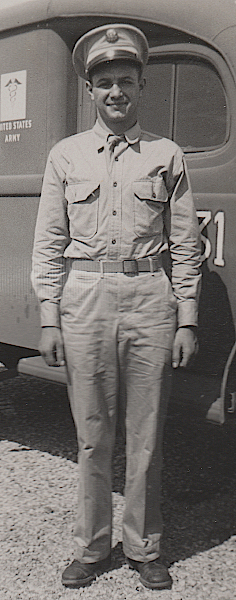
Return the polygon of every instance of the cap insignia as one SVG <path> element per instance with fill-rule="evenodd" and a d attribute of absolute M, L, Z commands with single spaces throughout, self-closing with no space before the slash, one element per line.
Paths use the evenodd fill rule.
<path fill-rule="evenodd" d="M 115 29 L 110 28 L 112 29 L 108 29 L 106 33 L 106 39 L 108 43 L 113 43 L 117 42 L 118 38 L 118 34 L 115 30 Z"/>

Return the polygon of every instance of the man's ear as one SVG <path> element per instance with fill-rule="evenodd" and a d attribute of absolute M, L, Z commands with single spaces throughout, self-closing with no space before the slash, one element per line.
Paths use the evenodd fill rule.
<path fill-rule="evenodd" d="M 141 77 L 139 81 L 139 90 L 140 96 L 142 95 L 142 91 L 143 91 L 146 85 L 146 79 L 143 77 Z"/>
<path fill-rule="evenodd" d="M 92 100 L 94 100 L 93 89 L 93 87 L 91 81 L 87 80 L 86 83 L 86 89 Z"/>

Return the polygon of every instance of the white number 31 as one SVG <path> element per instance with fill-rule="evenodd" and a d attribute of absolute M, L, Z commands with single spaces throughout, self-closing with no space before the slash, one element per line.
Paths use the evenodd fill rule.
<path fill-rule="evenodd" d="M 216 225 L 216 238 L 215 257 L 213 261 L 216 266 L 222 267 L 225 265 L 224 254 L 224 247 L 225 225 L 225 215 L 223 211 L 218 211 L 215 215 L 213 223 Z M 200 220 L 200 225 L 199 223 L 201 234 L 201 239 L 204 245 L 204 251 L 202 255 L 202 261 L 206 260 L 210 256 L 212 249 L 211 241 L 202 232 L 212 219 L 212 212 L 204 210 L 197 211 L 197 215 Z"/>

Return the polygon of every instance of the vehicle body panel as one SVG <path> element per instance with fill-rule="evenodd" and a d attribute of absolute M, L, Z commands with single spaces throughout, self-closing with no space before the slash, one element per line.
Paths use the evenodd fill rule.
<path fill-rule="evenodd" d="M 0 61 L 2 99 L 7 96 L 11 75 L 24 77 L 15 84 L 20 88 L 27 70 L 27 87 L 25 120 L 32 125 L 21 132 L 20 145 L 11 137 L 15 132 L 5 128 L 13 127 L 14 120 L 0 118 L 0 139 L 2 160 L 0 164 L 0 219 L 4 224 L 1 243 L 3 249 L 1 261 L 3 277 L 1 342 L 37 348 L 40 329 L 38 307 L 29 279 L 33 234 L 44 168 L 48 152 L 55 142 L 66 135 L 89 128 L 94 123 L 95 113 L 86 95 L 83 81 L 77 81 L 71 65 L 71 51 L 78 37 L 93 27 L 108 22 L 128 22 L 140 27 L 148 37 L 150 48 L 149 76 L 152 71 L 157 79 L 151 81 L 141 112 L 144 124 L 152 131 L 158 133 L 158 126 L 153 120 L 154 98 L 158 117 L 158 102 L 163 108 L 168 106 L 165 126 L 176 141 L 179 123 L 185 125 L 181 111 L 181 98 L 185 103 L 186 121 L 191 122 L 190 111 L 204 143 L 204 124 L 209 127 L 209 145 L 183 143 L 202 234 L 203 270 L 203 291 L 200 303 L 200 351 L 195 368 L 221 377 L 235 338 L 236 303 L 235 252 L 236 186 L 236 5 L 233 0 L 200 0 L 196 3 L 191 0 L 149 0 L 145 3 L 140 0 L 39 0 L 29 0 L 3 5 L 0 9 L 0 43 L 2 50 Z M 211 93 L 204 81 L 204 69 L 209 76 L 210 86 L 215 85 L 218 98 L 210 95 L 207 116 L 200 97 Z M 195 114 L 194 101 L 198 91 L 198 73 L 202 74 L 203 93 L 199 91 L 199 119 Z M 189 93 L 187 71 L 191 75 L 194 93 L 185 98 Z M 26 174 L 19 165 L 25 161 L 28 165 Z M 216 114 L 216 135 L 214 143 L 214 114 Z M 167 105 L 165 93 L 169 93 Z M 185 78 L 185 87 L 180 87 Z M 11 173 L 12 164 L 15 170 Z"/>

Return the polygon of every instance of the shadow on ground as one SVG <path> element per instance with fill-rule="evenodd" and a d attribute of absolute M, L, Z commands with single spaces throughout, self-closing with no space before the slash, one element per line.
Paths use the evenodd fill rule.
<path fill-rule="evenodd" d="M 164 519 L 163 552 L 164 558 L 170 562 L 182 559 L 221 543 L 236 532 L 236 423 L 233 421 L 221 427 L 212 425 L 196 418 L 194 414 L 178 411 L 172 407 L 166 423 L 164 445 L 163 494 L 163 515 Z M 29 376 L 20 376 L 0 383 L 0 413 L 1 417 L 0 439 L 7 439 L 31 448 L 67 458 L 73 461 L 77 460 L 77 446 L 75 430 L 69 406 L 65 387 L 36 379 Z M 125 449 L 122 437 L 118 434 L 113 464 L 113 491 L 123 493 L 124 488 L 125 458 Z M 114 551 L 114 559 L 117 566 L 123 562 L 122 550 L 119 544 Z"/>

